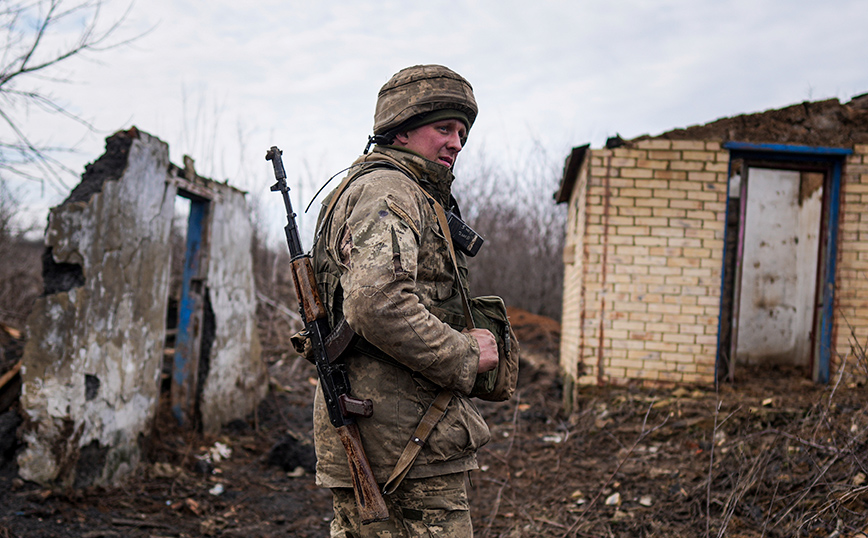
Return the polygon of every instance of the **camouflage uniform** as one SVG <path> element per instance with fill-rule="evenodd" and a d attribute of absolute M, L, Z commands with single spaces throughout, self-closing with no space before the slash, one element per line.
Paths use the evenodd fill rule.
<path fill-rule="evenodd" d="M 339 198 L 329 219 L 323 223 L 314 250 L 314 265 L 323 300 L 334 321 L 342 312 L 351 328 L 383 353 L 354 350 L 344 358 L 354 397 L 373 400 L 374 416 L 357 422 L 377 482 L 384 484 L 419 421 L 442 387 L 454 390 L 455 395 L 398 491 L 386 499 L 393 509 L 391 526 L 413 528 L 440 517 L 433 512 L 412 521 L 405 514 L 427 511 L 421 490 L 439 491 L 439 502 L 462 507 L 465 520 L 457 528 L 469 530 L 469 515 L 463 481 L 464 472 L 477 468 L 476 451 L 491 438 L 486 423 L 469 397 L 477 372 L 480 351 L 475 338 L 459 331 L 464 320 L 454 272 L 446 241 L 422 188 L 447 207 L 454 175 L 447 167 L 395 146 L 377 147 L 353 165 L 366 171 L 353 180 Z M 314 413 L 318 484 L 330 488 L 352 487 L 345 451 L 328 417 L 320 389 L 316 395 Z M 341 529 L 353 493 L 338 489 L 335 493 L 336 518 L 332 536 L 362 536 Z M 466 287 L 466 266 L 464 256 L 458 253 L 460 283 Z M 373 532 L 374 525 L 366 525 L 365 532 Z M 414 532 L 393 536 L 417 536 Z"/>
<path fill-rule="evenodd" d="M 364 526 L 359 525 L 358 514 L 354 494 L 351 488 L 333 488 L 335 518 L 331 526 L 331 537 L 336 538 L 359 538 L 363 537 L 392 538 L 415 536 L 446 538 L 471 538 L 473 535 L 463 473 L 459 473 L 417 480 L 405 479 L 394 493 L 384 497 L 392 517 L 388 521 L 372 523 Z"/>

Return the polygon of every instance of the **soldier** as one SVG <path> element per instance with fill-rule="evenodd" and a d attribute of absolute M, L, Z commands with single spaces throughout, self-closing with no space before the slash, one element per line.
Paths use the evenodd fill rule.
<path fill-rule="evenodd" d="M 374 132 L 364 153 L 353 165 L 345 181 L 323 201 L 313 253 L 316 278 L 333 327 L 343 318 L 362 339 L 344 358 L 354 397 L 373 400 L 374 416 L 357 420 L 362 440 L 376 478 L 381 485 L 396 474 L 401 476 L 386 486 L 390 520 L 362 525 L 358 518 L 345 451 L 329 421 L 321 391 L 317 391 L 314 409 L 318 485 L 332 489 L 335 516 L 330 528 L 332 537 L 473 536 L 464 474 L 477 467 L 476 451 L 490 440 L 489 428 L 469 396 L 479 375 L 498 366 L 498 346 L 492 333 L 484 329 L 462 330 L 465 320 L 460 285 L 467 289 L 467 269 L 463 253 L 452 255 L 436 211 L 437 206 L 449 209 L 456 205 L 451 195 L 452 168 L 478 112 L 470 83 L 451 70 L 434 64 L 407 68 L 394 75 L 380 90 L 375 111 Z M 435 398 L 447 391 L 451 394 L 444 416 L 439 419 L 415 456 L 399 470 L 395 468 L 410 440 Z"/>

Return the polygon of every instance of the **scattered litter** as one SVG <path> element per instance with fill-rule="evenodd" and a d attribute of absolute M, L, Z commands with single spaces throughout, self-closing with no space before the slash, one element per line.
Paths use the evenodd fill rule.
<path fill-rule="evenodd" d="M 610 506 L 619 506 L 621 503 L 621 498 L 620 493 L 616 492 L 605 499 L 605 505 Z"/>
<path fill-rule="evenodd" d="M 158 478 L 172 478 L 178 476 L 183 472 L 181 468 L 171 464 L 163 462 L 157 462 L 152 465 L 150 471 L 151 477 Z"/>
<path fill-rule="evenodd" d="M 762 401 L 762 406 L 765 407 L 772 407 L 773 405 L 773 398 L 767 398 Z"/>
<path fill-rule="evenodd" d="M 564 439 L 562 434 L 556 434 L 552 434 L 546 435 L 542 437 L 543 442 L 557 444 L 561 443 Z"/>
<path fill-rule="evenodd" d="M 211 446 L 210 452 L 213 462 L 216 463 L 220 461 L 229 459 L 231 457 L 232 451 L 228 446 L 220 442 L 216 442 L 212 448 Z"/>
<path fill-rule="evenodd" d="M 202 514 L 202 510 L 201 506 L 198 502 L 191 498 L 187 498 L 187 499 L 170 504 L 168 500 L 167 503 L 174 510 L 181 510 L 182 508 L 186 508 L 195 515 L 199 516 Z"/>
<path fill-rule="evenodd" d="M 608 425 L 612 423 L 611 419 L 598 418 L 596 420 L 595 418 L 594 426 L 598 429 L 603 429 Z"/>
<path fill-rule="evenodd" d="M 653 504 L 653 500 L 651 496 L 649 495 L 644 495 L 638 501 L 641 506 L 649 507 Z"/>
<path fill-rule="evenodd" d="M 205 449 L 205 453 L 195 456 L 200 460 L 212 464 L 227 460 L 232 456 L 232 450 L 225 444 L 220 442 L 216 442 L 212 447 Z M 216 468 L 213 472 L 217 473 Z"/>
<path fill-rule="evenodd" d="M 305 471 L 303 467 L 299 466 L 298 466 L 293 469 L 293 470 L 286 473 L 286 476 L 292 478 L 299 478 L 304 476 L 305 475 Z"/>
<path fill-rule="evenodd" d="M 629 512 L 625 512 L 617 508 L 612 518 L 613 521 L 617 521 L 625 519 L 632 517 L 633 516 Z"/>
<path fill-rule="evenodd" d="M 214 496 L 218 496 L 222 494 L 224 491 L 224 487 L 222 483 L 218 483 L 213 487 L 209 490 L 209 493 Z"/>

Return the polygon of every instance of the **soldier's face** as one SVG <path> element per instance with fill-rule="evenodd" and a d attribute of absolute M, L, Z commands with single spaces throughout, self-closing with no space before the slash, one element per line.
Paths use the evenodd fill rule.
<path fill-rule="evenodd" d="M 418 153 L 427 159 L 451 168 L 454 164 L 457 155 L 462 149 L 461 141 L 466 137 L 467 129 L 462 121 L 455 119 L 446 119 L 422 126 L 405 133 L 398 134 L 395 139 L 395 144 L 405 147 Z"/>

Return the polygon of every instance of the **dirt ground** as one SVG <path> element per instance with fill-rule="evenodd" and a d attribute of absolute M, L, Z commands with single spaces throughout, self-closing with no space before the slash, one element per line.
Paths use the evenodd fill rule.
<path fill-rule="evenodd" d="M 492 442 L 480 451 L 480 470 L 471 473 L 470 493 L 476 537 L 655 537 L 710 536 L 751 537 L 864 537 L 868 529 L 868 411 L 864 386 L 844 376 L 828 386 L 817 386 L 792 371 L 743 371 L 736 386 L 664 388 L 586 387 L 579 394 L 578 409 L 568 416 L 561 411 L 561 390 L 556 364 L 558 329 L 554 321 L 512 312 L 524 353 L 519 388 L 514 400 L 498 404 L 482 402 L 480 406 L 492 429 Z M 146 451 L 147 460 L 123 488 L 56 491 L 18 479 L 13 460 L 0 458 L 0 538 L 221 537 L 327 537 L 331 496 L 314 485 L 310 429 L 315 370 L 304 361 L 268 346 L 272 388 L 254 417 L 228 425 L 219 437 L 205 438 L 173 429 L 171 419 L 162 413 Z"/>

